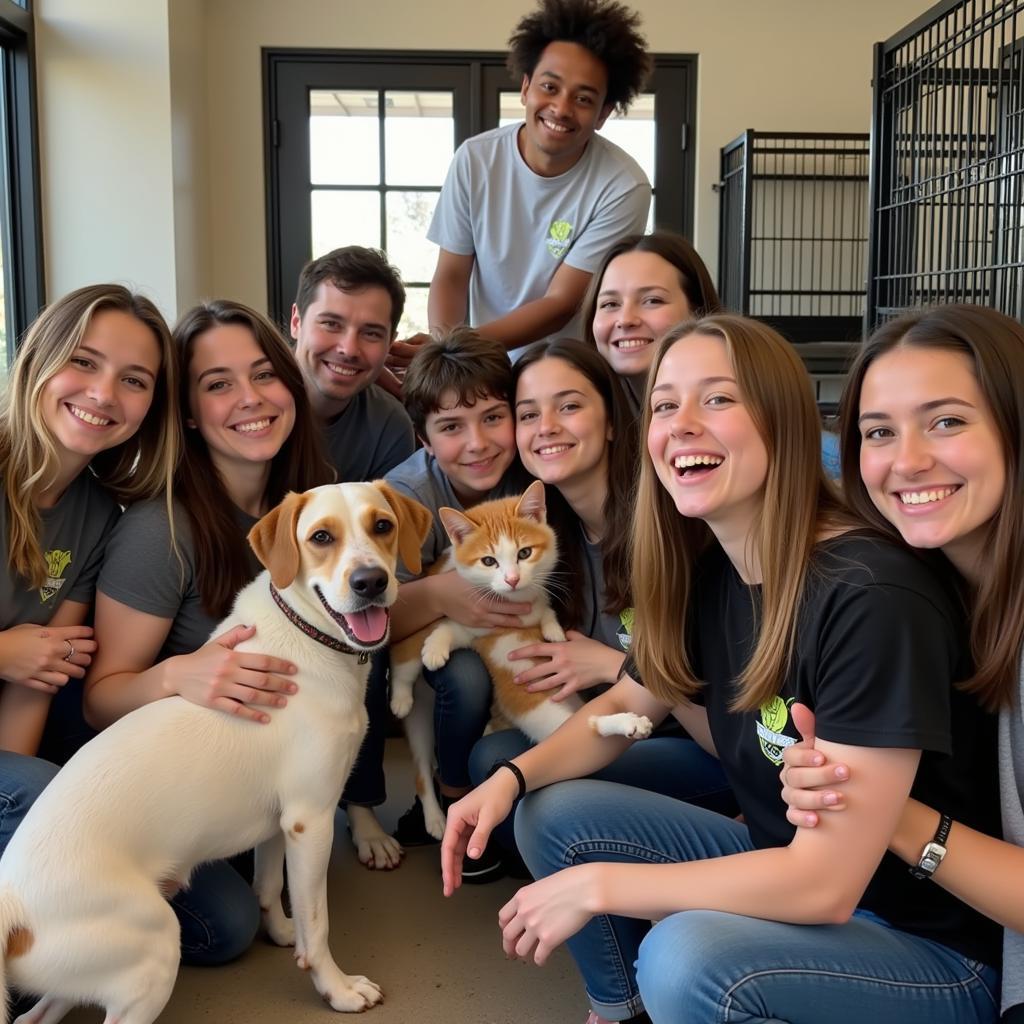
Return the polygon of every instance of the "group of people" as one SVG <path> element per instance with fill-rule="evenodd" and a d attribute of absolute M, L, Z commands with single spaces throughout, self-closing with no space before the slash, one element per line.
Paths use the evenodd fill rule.
<path fill-rule="evenodd" d="M 841 403 L 837 465 L 799 355 L 768 326 L 722 311 L 708 271 L 688 241 L 663 231 L 644 235 L 651 188 L 633 160 L 594 132 L 638 93 L 648 62 L 636 15 L 613 0 L 544 0 L 513 32 L 509 65 L 521 77 L 525 122 L 471 139 L 455 155 L 429 235 L 441 248 L 428 302 L 432 335 L 398 339 L 405 289 L 384 254 L 352 245 L 313 260 L 301 272 L 287 338 L 260 312 L 223 298 L 187 310 L 171 330 L 151 302 L 115 284 L 84 287 L 47 306 L 22 338 L 0 405 L 0 537 L 10 570 L 0 580 L 0 850 L 72 746 L 138 707 L 172 694 L 262 726 L 297 690 L 288 663 L 235 649 L 251 628 L 209 636 L 258 567 L 244 536 L 287 493 L 334 481 L 382 478 L 435 513 L 422 564 L 435 564 L 449 543 L 436 512 L 520 492 L 531 478 L 543 481 L 560 553 L 552 599 L 567 640 L 523 646 L 517 684 L 561 699 L 578 692 L 592 699 L 562 728 L 536 746 L 514 729 L 483 736 L 491 711 L 491 680 L 477 655 L 463 650 L 425 678 L 433 690 L 438 787 L 448 820 L 441 855 L 445 892 L 525 867 L 531 879 L 498 913 L 505 954 L 542 962 L 564 941 L 586 982 L 590 1021 L 974 1021 L 1024 1021 L 1024 902 L 1014 884 L 1024 863 L 1024 717 L 1020 701 L 1024 629 L 1024 329 L 1008 316 L 973 305 L 916 310 L 884 325 L 861 347 Z M 218 964 L 239 955 L 254 939 L 260 915 L 241 862 L 205 864 L 175 898 L 185 963 Z M 372 811 L 384 798 L 383 748 L 389 725 L 386 658 L 375 658 L 367 693 L 370 728 L 343 798 L 357 855 L 369 868 L 396 868 L 406 845 L 428 841 L 418 801 L 387 836 Z M 404 577 L 391 621 L 395 641 L 444 616 L 471 627 L 516 627 L 528 605 L 487 599 L 454 572 Z M 656 725 L 651 739 L 598 737 L 588 719 L 601 714 L 643 714 Z"/>

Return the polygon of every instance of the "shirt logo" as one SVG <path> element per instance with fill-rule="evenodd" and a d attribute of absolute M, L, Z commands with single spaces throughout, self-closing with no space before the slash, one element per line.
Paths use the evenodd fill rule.
<path fill-rule="evenodd" d="M 631 644 L 635 613 L 633 608 L 626 608 L 621 611 L 619 616 L 621 627 L 617 632 L 617 638 L 623 651 L 628 651 Z"/>
<path fill-rule="evenodd" d="M 797 742 L 795 738 L 784 735 L 782 731 L 789 719 L 788 705 L 796 699 L 791 697 L 788 702 L 777 696 L 760 707 L 760 721 L 756 723 L 756 729 L 762 753 L 775 765 L 782 765 L 783 750 Z"/>
<path fill-rule="evenodd" d="M 39 591 L 41 601 L 45 603 L 55 596 L 67 580 L 62 578 L 64 572 L 71 563 L 73 554 L 69 551 L 51 550 L 46 552 L 44 556 L 47 564 L 47 578 Z"/>
<path fill-rule="evenodd" d="M 573 226 L 565 220 L 555 220 L 550 225 L 546 244 L 551 255 L 557 259 L 564 257 L 570 247 L 572 240 Z"/>

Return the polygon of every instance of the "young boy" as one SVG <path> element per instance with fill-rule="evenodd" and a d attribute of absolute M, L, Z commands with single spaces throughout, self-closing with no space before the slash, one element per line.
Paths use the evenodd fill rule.
<path fill-rule="evenodd" d="M 403 382 L 404 402 L 423 447 L 386 476 L 388 483 L 435 512 L 434 528 L 422 547 L 423 570 L 441 557 L 451 543 L 436 514 L 442 506 L 465 510 L 485 500 L 520 491 L 517 468 L 510 365 L 503 345 L 482 338 L 470 328 L 460 327 L 424 345 L 410 365 Z M 468 767 L 469 752 L 486 727 L 491 710 L 491 680 L 476 652 L 460 649 L 440 671 L 424 671 L 425 679 L 435 691 L 435 732 L 442 804 L 452 803 L 471 789 Z M 530 605 L 497 599 L 482 601 L 478 591 L 453 571 L 416 579 L 406 574 L 392 616 L 392 640 L 399 640 L 445 615 L 468 626 L 516 626 Z M 395 836 L 406 846 L 434 841 L 423 827 L 422 808 L 418 800 L 401 819 Z M 466 881 L 488 881 L 502 872 L 499 859 L 475 861 L 473 876 L 463 876 Z"/>

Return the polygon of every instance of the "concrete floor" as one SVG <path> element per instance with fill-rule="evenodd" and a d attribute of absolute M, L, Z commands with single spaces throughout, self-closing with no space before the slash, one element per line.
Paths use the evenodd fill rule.
<path fill-rule="evenodd" d="M 462 887 L 450 900 L 442 896 L 437 846 L 409 850 L 401 867 L 393 872 L 370 872 L 359 863 L 349 841 L 343 812 L 339 812 L 329 882 L 331 948 L 342 971 L 368 976 L 383 988 L 386 1000 L 363 1018 L 370 1024 L 580 1024 L 589 1010 L 569 954 L 560 949 L 544 968 L 504 959 L 499 940 L 497 911 L 523 883 L 508 879 L 486 885 Z M 171 1000 L 160 1019 L 161 1024 L 260 1024 L 317 1024 L 346 1018 L 335 1014 L 320 1000 L 307 975 L 296 968 L 290 950 L 277 948 L 260 937 L 246 955 L 230 965 L 216 968 L 182 968 Z M 403 740 L 389 740 L 388 765 L 389 800 L 379 815 L 388 829 L 412 800 L 412 772 Z M 66 1024 L 96 1024 L 103 1019 L 101 1011 L 80 1009 L 65 1018 Z"/>

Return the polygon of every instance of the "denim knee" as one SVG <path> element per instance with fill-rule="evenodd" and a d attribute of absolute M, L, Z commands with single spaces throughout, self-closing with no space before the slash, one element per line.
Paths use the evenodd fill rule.
<path fill-rule="evenodd" d="M 723 915 L 714 911 L 687 911 L 671 915 L 654 926 L 641 943 L 636 966 L 637 983 L 645 1009 L 653 1020 L 661 1024 L 675 1024 L 686 1019 L 714 1021 L 719 1019 L 715 980 L 721 967 L 721 945 L 716 940 L 716 921 L 720 925 Z"/>
<path fill-rule="evenodd" d="M 39 795 L 58 772 L 58 766 L 42 759 L 0 750 L 0 854 L 4 850 L 15 830 Z"/>
<path fill-rule="evenodd" d="M 194 873 L 190 887 L 177 895 L 171 903 L 181 925 L 182 963 L 195 966 L 215 966 L 232 961 L 241 955 L 251 946 L 260 925 L 260 912 L 257 899 L 251 887 L 227 861 L 219 861 L 200 866 Z"/>
<path fill-rule="evenodd" d="M 481 737 L 490 717 L 492 697 L 492 681 L 484 663 L 474 651 L 460 650 L 454 652 L 447 664 L 439 670 L 424 670 L 424 678 L 435 692 L 434 718 L 436 747 L 439 775 L 444 784 L 455 787 L 465 787 L 471 783 L 468 768 L 470 752 L 473 746 Z"/>

